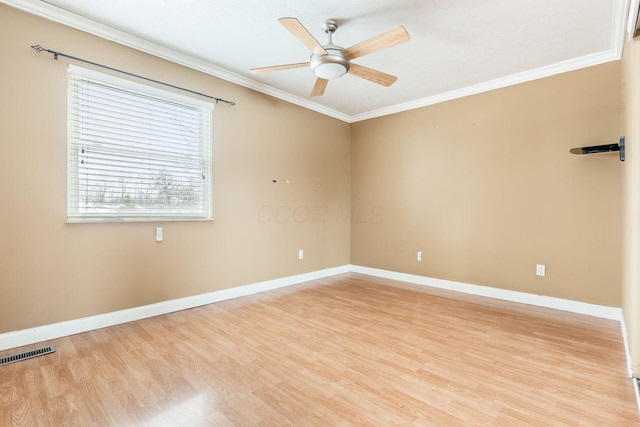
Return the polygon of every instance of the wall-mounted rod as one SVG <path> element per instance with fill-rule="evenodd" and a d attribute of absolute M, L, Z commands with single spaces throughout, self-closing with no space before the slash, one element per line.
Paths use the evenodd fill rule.
<path fill-rule="evenodd" d="M 140 79 L 169 87 L 214 100 L 217 103 L 222 102 L 232 106 L 237 104 L 235 102 L 215 97 L 195 91 L 160 81 L 142 76 L 122 70 L 73 56 L 63 53 L 44 48 L 39 45 L 32 45 L 31 47 L 37 52 L 47 52 L 53 54 L 55 61 L 60 56 L 88 64 L 106 69 Z"/>
<path fill-rule="evenodd" d="M 570 153 L 580 155 L 595 154 L 613 152 L 620 152 L 620 160 L 623 161 L 625 160 L 625 137 L 621 135 L 619 143 L 599 145 L 595 146 L 589 146 L 574 148 L 570 149 Z"/>
<path fill-rule="evenodd" d="M 594 154 L 612 152 L 616 152 L 620 150 L 619 144 L 607 144 L 595 146 L 589 146 L 576 148 L 572 148 L 569 153 L 576 154 Z"/>

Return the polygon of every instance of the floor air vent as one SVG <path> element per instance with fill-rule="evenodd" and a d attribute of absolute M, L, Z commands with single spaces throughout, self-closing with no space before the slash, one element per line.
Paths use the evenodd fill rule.
<path fill-rule="evenodd" d="M 5 365 L 16 362 L 43 355 L 49 354 L 55 352 L 55 346 L 47 346 L 41 348 L 21 353 L 0 358 L 0 366 Z"/>

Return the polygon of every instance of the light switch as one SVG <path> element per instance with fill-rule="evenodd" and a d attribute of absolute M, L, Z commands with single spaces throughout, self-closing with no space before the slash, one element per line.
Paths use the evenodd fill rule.
<path fill-rule="evenodd" d="M 163 228 L 161 227 L 156 227 L 155 235 L 155 239 L 158 243 L 159 242 L 163 241 Z"/>

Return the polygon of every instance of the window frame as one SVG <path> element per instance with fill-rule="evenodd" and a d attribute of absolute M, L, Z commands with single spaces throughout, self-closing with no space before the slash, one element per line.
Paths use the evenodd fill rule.
<path fill-rule="evenodd" d="M 110 222 L 154 222 L 177 221 L 213 221 L 213 197 L 212 193 L 213 177 L 213 103 L 208 102 L 188 96 L 81 67 L 69 63 L 68 72 L 67 123 L 67 223 Z M 159 212 L 143 212 L 135 214 L 130 212 L 88 213 L 82 211 L 79 193 L 80 189 L 79 181 L 81 173 L 76 165 L 80 162 L 78 147 L 81 140 L 76 136 L 79 125 L 73 123 L 74 115 L 78 109 L 74 97 L 75 91 L 73 86 L 75 78 L 85 79 L 135 95 L 157 99 L 186 106 L 199 110 L 204 124 L 199 140 L 200 161 L 203 165 L 203 169 L 208 171 L 203 179 L 202 191 L 198 193 L 203 199 L 199 213 L 188 213 L 169 210 L 165 213 Z"/>

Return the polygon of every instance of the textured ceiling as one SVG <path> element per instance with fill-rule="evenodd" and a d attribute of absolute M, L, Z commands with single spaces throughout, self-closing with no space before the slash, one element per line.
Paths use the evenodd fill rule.
<path fill-rule="evenodd" d="M 297 0 L 109 0 L 1 0 L 8 4 L 90 32 L 194 67 L 242 85 L 253 88 L 347 121 L 355 121 L 416 107 L 586 66 L 619 59 L 626 15 L 627 0 L 348 0 L 301 1 Z M 249 68 L 309 61 L 309 50 L 276 21 L 281 17 L 296 17 L 323 45 L 327 39 L 321 27 L 326 19 L 337 19 L 339 27 L 333 38 L 335 44 L 347 47 L 400 25 L 406 28 L 411 38 L 410 42 L 353 60 L 359 64 L 397 76 L 399 81 L 387 88 L 350 75 L 330 81 L 324 96 L 316 98 L 308 96 L 316 79 L 309 68 L 302 68 L 259 75 L 250 74 Z M 40 44 L 51 49 L 46 40 L 39 40 Z"/>

